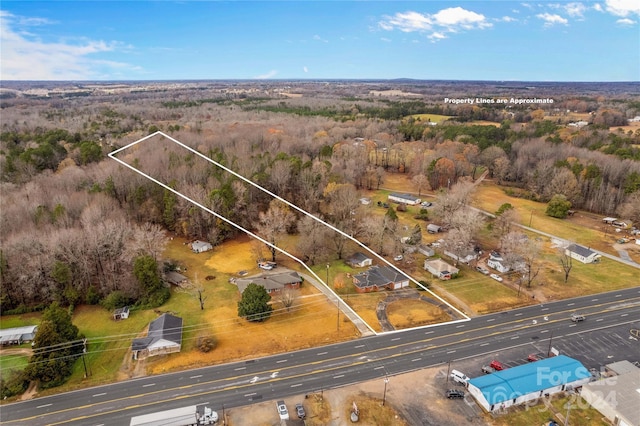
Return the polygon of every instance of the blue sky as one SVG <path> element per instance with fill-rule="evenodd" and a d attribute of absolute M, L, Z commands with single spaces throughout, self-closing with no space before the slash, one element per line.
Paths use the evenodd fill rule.
<path fill-rule="evenodd" d="M 405 78 L 428 79 L 559 81 L 640 81 L 640 0 L 564 1 L 346 1 L 178 1 L 43 1 L 1 1 L 0 6 L 0 80 L 148 80 L 223 79 L 382 79 Z"/>

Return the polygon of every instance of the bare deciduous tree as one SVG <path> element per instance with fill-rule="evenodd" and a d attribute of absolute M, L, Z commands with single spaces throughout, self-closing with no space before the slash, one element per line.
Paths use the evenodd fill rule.
<path fill-rule="evenodd" d="M 275 262 L 277 250 L 274 246 L 278 246 L 282 237 L 287 231 L 287 230 L 295 220 L 295 215 L 287 205 L 277 199 L 273 199 L 269 205 L 269 209 L 265 212 L 260 212 L 259 217 L 258 231 L 259 235 L 273 245 L 269 247 L 273 261 Z"/>

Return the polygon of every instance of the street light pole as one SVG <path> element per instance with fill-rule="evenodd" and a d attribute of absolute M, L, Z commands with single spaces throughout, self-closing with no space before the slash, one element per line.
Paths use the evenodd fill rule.
<path fill-rule="evenodd" d="M 384 382 L 384 386 L 383 399 L 382 406 L 384 406 L 386 401 L 386 395 L 387 385 L 389 381 L 388 377 L 385 376 Z"/>

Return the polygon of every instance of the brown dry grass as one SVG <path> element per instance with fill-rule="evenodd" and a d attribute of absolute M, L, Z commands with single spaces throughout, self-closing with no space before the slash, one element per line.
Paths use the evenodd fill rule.
<path fill-rule="evenodd" d="M 449 316 L 436 306 L 421 300 L 415 299 L 401 299 L 387 305 L 387 316 L 390 322 L 395 328 L 400 329 L 414 327 L 442 322 L 450 320 Z"/>
<path fill-rule="evenodd" d="M 358 424 L 365 426 L 408 426 L 408 423 L 398 415 L 397 411 L 389 404 L 382 405 L 380 399 L 371 396 L 361 390 L 358 394 L 349 399 L 344 401 L 342 411 L 344 420 L 350 418 L 353 403 L 355 402 L 359 411 L 359 419 Z"/>

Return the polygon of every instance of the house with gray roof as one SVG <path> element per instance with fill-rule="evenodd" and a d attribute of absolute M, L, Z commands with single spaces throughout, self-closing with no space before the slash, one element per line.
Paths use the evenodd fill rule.
<path fill-rule="evenodd" d="M 379 266 L 372 266 L 366 271 L 353 276 L 353 283 L 358 293 L 363 293 L 383 290 L 384 289 L 393 290 L 409 287 L 409 278 L 400 272 L 389 266 Z"/>
<path fill-rule="evenodd" d="M 197 240 L 191 243 L 191 245 L 192 251 L 196 253 L 200 253 L 208 251 L 213 249 L 213 247 L 211 243 L 203 241 Z"/>
<path fill-rule="evenodd" d="M 185 276 L 175 271 L 170 271 L 165 274 L 165 279 L 168 283 L 181 287 L 188 282 L 188 278 Z"/>
<path fill-rule="evenodd" d="M 180 352 L 181 346 L 183 323 L 182 318 L 166 313 L 165 313 L 150 323 L 148 329 L 147 337 L 134 339 L 132 343 L 132 351 L 135 359 L 144 358 L 159 355 Z"/>
<path fill-rule="evenodd" d="M 571 257 L 585 264 L 597 262 L 601 256 L 597 253 L 589 248 L 576 244 L 572 244 L 565 248 L 565 253 Z"/>
<path fill-rule="evenodd" d="M 299 289 L 303 280 L 301 276 L 296 271 L 290 270 L 280 270 L 277 272 L 268 272 L 248 277 L 235 279 L 234 282 L 238 288 L 238 291 L 242 294 L 249 284 L 253 283 L 265 288 L 268 294 L 272 296 L 281 293 L 286 288 L 295 289 Z"/>
<path fill-rule="evenodd" d="M 9 328 L 0 330 L 0 346 L 9 345 L 18 345 L 24 342 L 32 341 L 35 337 L 38 328 L 37 324 L 32 326 L 28 326 Z"/>
<path fill-rule="evenodd" d="M 410 205 L 416 205 L 422 202 L 420 198 L 409 194 L 399 193 L 392 193 L 388 195 L 388 201 L 391 202 Z"/>

